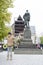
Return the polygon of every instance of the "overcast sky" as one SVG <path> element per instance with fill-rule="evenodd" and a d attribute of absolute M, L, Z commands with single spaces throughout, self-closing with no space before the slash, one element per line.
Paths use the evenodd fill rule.
<path fill-rule="evenodd" d="M 22 17 L 27 9 L 28 10 L 31 16 L 30 22 L 30 26 L 35 26 L 36 30 L 36 32 L 38 35 L 43 32 L 43 0 L 15 0 L 14 3 L 14 8 L 13 9 L 9 9 L 10 13 L 11 11 L 12 13 L 11 25 L 14 21 L 14 18 L 17 18 L 19 15 L 19 13 Z"/>

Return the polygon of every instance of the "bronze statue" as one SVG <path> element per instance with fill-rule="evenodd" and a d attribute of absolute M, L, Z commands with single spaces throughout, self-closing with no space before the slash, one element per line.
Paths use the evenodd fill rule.
<path fill-rule="evenodd" d="M 29 26 L 30 16 L 30 14 L 27 9 L 26 12 L 23 17 L 25 22 L 23 23 L 27 26 Z"/>

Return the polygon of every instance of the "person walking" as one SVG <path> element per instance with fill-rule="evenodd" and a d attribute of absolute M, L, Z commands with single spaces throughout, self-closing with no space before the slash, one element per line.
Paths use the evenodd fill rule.
<path fill-rule="evenodd" d="M 14 42 L 13 44 L 14 38 L 14 37 L 11 32 L 9 32 L 7 38 L 7 44 L 8 48 L 7 49 L 7 60 L 8 60 L 10 56 L 10 60 L 12 60 L 12 52 L 13 46 Z"/>

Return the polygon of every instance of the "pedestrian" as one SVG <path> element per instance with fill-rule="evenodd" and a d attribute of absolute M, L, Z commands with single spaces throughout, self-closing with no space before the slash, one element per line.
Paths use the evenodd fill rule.
<path fill-rule="evenodd" d="M 14 38 L 14 37 L 11 32 L 9 32 L 7 38 L 7 44 L 8 48 L 7 49 L 7 60 L 8 60 L 10 56 L 10 60 L 12 60 L 12 52 L 13 46 L 14 42 L 13 44 Z"/>

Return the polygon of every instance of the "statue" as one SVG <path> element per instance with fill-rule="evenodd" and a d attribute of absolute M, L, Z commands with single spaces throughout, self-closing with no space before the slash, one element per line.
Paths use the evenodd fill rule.
<path fill-rule="evenodd" d="M 24 23 L 26 27 L 29 27 L 30 16 L 30 12 L 29 14 L 27 9 L 26 12 L 23 17 L 25 22 Z"/>
<path fill-rule="evenodd" d="M 20 43 L 19 47 L 23 48 L 27 48 L 31 47 L 32 43 L 31 36 L 31 32 L 29 24 L 30 18 L 30 13 L 29 15 L 28 10 L 25 11 L 27 12 L 23 15 L 24 21 L 24 25 L 25 25 L 23 33 L 23 38 L 21 42 Z"/>
<path fill-rule="evenodd" d="M 30 12 L 29 14 L 27 9 L 26 11 L 27 12 L 23 15 L 25 28 L 24 29 L 24 38 L 28 38 L 31 39 L 31 33 L 29 24 L 30 18 Z"/>

